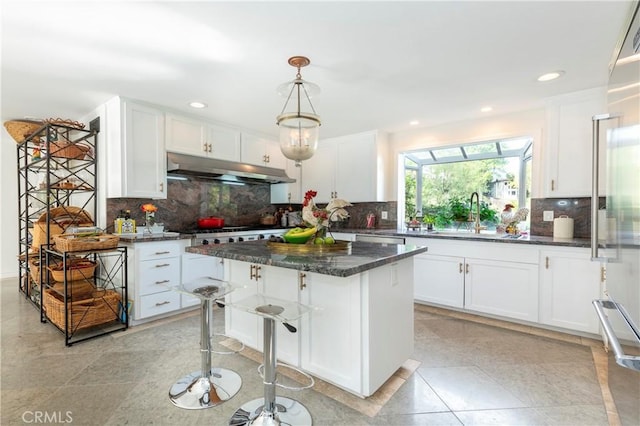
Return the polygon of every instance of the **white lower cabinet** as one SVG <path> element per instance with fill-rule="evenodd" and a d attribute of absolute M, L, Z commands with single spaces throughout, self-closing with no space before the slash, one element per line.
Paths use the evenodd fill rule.
<path fill-rule="evenodd" d="M 465 309 L 522 320 L 534 322 L 538 322 L 538 265 L 500 260 L 465 258 L 465 286 L 464 305 Z"/>
<path fill-rule="evenodd" d="M 458 308 L 464 308 L 465 275 L 463 274 L 465 259 L 460 257 L 422 254 L 414 257 L 414 298 L 418 301 L 435 303 L 440 305 Z"/>
<path fill-rule="evenodd" d="M 170 289 L 174 286 L 181 284 L 181 256 L 189 240 L 173 240 L 169 241 L 127 243 L 128 248 L 129 292 L 132 298 L 131 318 L 133 325 L 138 321 L 179 310 L 182 306 L 180 293 Z"/>
<path fill-rule="evenodd" d="M 466 241 L 460 241 L 408 238 L 407 244 L 425 245 L 429 246 L 429 252 L 415 256 L 414 265 L 414 297 L 416 301 L 423 302 L 532 322 L 538 322 L 538 249 L 534 246 Z"/>
<path fill-rule="evenodd" d="M 587 332 L 595 334 L 599 332 L 599 322 L 591 301 L 600 298 L 601 291 L 601 280 L 600 263 L 590 261 L 590 249 L 580 248 L 556 248 L 541 250 L 540 273 L 540 297 L 541 303 L 540 322 L 544 324 L 561 327 L 572 330 Z"/>

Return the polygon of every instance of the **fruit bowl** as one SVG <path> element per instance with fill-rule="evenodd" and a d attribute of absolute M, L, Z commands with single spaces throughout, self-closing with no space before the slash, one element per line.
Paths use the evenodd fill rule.
<path fill-rule="evenodd" d="M 308 234 L 310 235 L 302 234 L 291 234 L 289 235 L 285 234 L 281 237 L 288 243 L 297 244 L 305 244 L 309 239 L 314 237 L 314 234 Z"/>

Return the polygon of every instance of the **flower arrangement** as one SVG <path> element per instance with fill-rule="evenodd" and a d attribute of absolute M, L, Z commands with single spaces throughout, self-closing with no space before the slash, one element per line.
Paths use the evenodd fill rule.
<path fill-rule="evenodd" d="M 334 198 L 323 208 L 317 207 L 313 199 L 317 195 L 317 191 L 309 190 L 305 194 L 302 211 L 302 218 L 309 226 L 316 227 L 319 235 L 326 234 L 326 230 L 331 226 L 331 222 L 335 222 L 349 218 L 349 213 L 343 208 L 352 205 L 346 200 Z"/>
<path fill-rule="evenodd" d="M 151 228 L 155 222 L 155 213 L 158 209 L 153 203 L 142 204 L 141 209 L 144 213 L 145 211 L 145 225 L 148 232 L 149 233 L 151 233 Z"/>

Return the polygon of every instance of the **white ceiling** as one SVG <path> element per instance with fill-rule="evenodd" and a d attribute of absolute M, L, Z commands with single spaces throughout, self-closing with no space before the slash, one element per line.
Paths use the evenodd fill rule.
<path fill-rule="evenodd" d="M 479 108 L 491 104 L 496 115 L 538 107 L 544 98 L 607 84 L 608 64 L 630 8 L 630 1 L 503 1 L 282 2 L 168 2 L 58 1 L 4 0 L 2 4 L 1 121 L 25 117 L 78 118 L 116 94 L 210 117 L 214 120 L 277 135 L 275 120 L 285 102 L 275 92 L 276 86 L 295 77 L 295 69 L 286 63 L 291 55 L 309 56 L 312 64 L 302 70 L 302 77 L 319 85 L 322 90 L 313 103 L 322 120 L 322 138 L 376 129 L 392 132 L 406 130 L 413 119 L 425 126 L 486 116 Z M 537 83 L 538 74 L 561 69 L 567 73 L 557 81 Z M 197 98 L 210 106 L 198 111 L 188 108 L 188 102 Z"/>

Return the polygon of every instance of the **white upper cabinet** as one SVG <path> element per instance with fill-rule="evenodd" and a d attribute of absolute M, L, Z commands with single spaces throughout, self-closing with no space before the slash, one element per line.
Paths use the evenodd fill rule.
<path fill-rule="evenodd" d="M 204 157 L 208 157 L 231 161 L 240 161 L 240 132 L 234 129 L 212 124 L 198 119 L 176 115 L 171 113 L 166 113 L 166 150 L 172 152 L 181 153 Z"/>
<path fill-rule="evenodd" d="M 290 178 L 295 179 L 295 182 L 291 183 L 270 184 L 271 198 L 270 202 L 273 204 L 294 203 L 299 204 L 303 202 L 303 196 L 301 182 L 301 172 L 302 166 L 296 166 L 295 161 L 286 159 L 284 170 Z"/>
<path fill-rule="evenodd" d="M 279 142 L 244 132 L 242 132 L 241 139 L 241 161 L 245 163 L 274 168 L 285 169 L 286 165 L 286 159 L 280 150 Z"/>
<path fill-rule="evenodd" d="M 546 122 L 547 133 L 543 168 L 544 178 L 542 188 L 544 197 L 582 197 L 591 195 L 592 179 L 592 116 L 606 112 L 606 97 L 603 89 L 595 89 L 553 98 L 549 100 L 547 105 Z M 603 156 L 606 150 L 606 135 L 604 129 L 601 133 L 600 193 L 604 195 L 606 186 L 603 172 L 606 161 Z"/>
<path fill-rule="evenodd" d="M 388 155 L 387 134 L 375 131 L 334 138 L 321 140 L 317 151 L 312 158 L 302 163 L 302 192 L 309 190 L 317 190 L 317 196 L 315 201 L 320 203 L 327 202 L 332 198 L 340 198 L 352 202 L 366 202 L 385 201 L 385 184 L 386 162 Z"/>
<path fill-rule="evenodd" d="M 166 192 L 166 162 L 164 128 L 164 112 L 151 106 L 121 98 L 116 97 L 107 102 L 105 110 L 105 122 L 106 134 L 105 141 L 107 198 L 119 197 L 163 199 L 167 197 Z"/>

